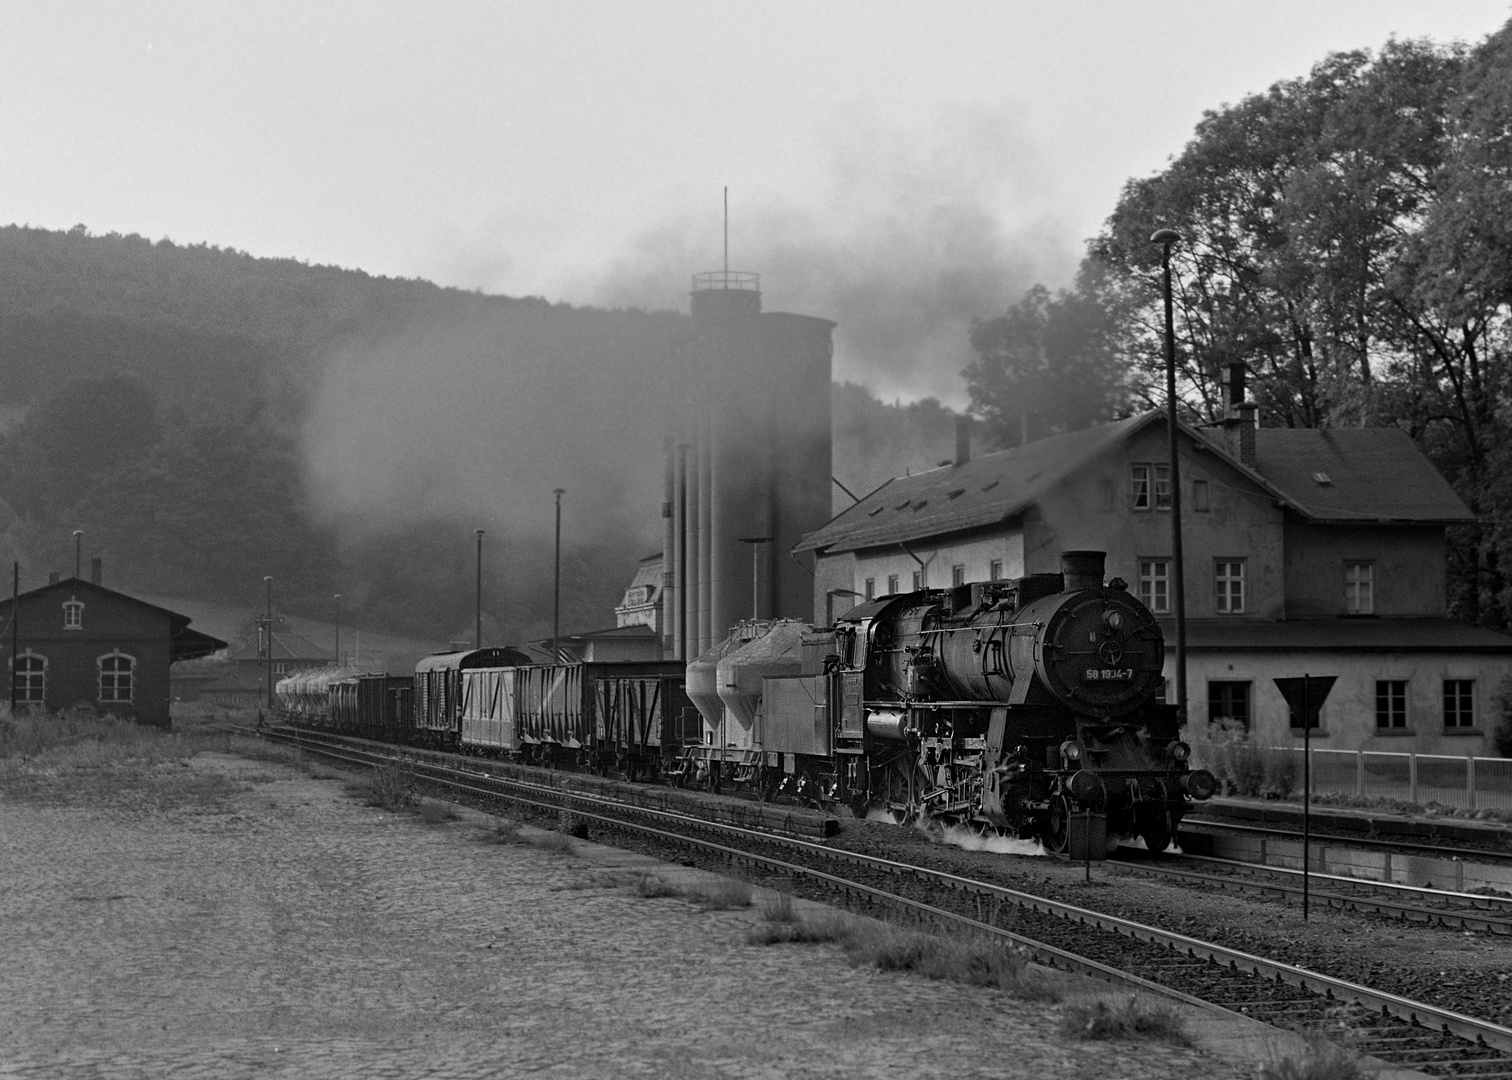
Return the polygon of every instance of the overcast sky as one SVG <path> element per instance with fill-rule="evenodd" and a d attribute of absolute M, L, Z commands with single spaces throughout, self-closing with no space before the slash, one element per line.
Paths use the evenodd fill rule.
<path fill-rule="evenodd" d="M 861 379 L 883 394 L 961 399 L 957 357 L 924 357 L 961 347 L 956 324 L 1000 312 L 1034 281 L 1063 285 L 1127 179 L 1155 171 L 1184 145 L 1202 112 L 1302 73 L 1329 51 L 1380 45 L 1390 36 L 1478 41 L 1508 19 L 1508 0 L 1310 0 L 1122 2 L 902 2 L 898 0 L 522 2 L 35 2 L 0 2 L 0 222 L 139 233 L 515 295 L 686 308 L 687 275 L 722 263 L 721 191 L 729 185 L 731 267 L 762 272 L 767 306 L 837 318 L 837 375 Z M 944 326 L 898 347 L 899 320 Z"/>

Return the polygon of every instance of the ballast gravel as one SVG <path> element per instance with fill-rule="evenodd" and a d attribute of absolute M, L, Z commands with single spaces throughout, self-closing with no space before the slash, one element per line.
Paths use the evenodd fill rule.
<path fill-rule="evenodd" d="M 640 856 L 584 846 L 575 854 L 490 842 L 477 816 L 442 825 L 362 806 L 334 779 L 318 779 L 283 765 L 201 753 L 188 768 L 229 781 L 224 796 L 171 807 L 0 798 L 0 1077 L 405 1077 L 926 1078 L 1008 1077 L 1220 1080 L 1254 1073 L 1201 1051 L 1164 1044 L 1068 1040 L 1059 1030 L 1063 1006 L 1018 1001 L 1000 993 L 853 966 L 834 945 L 752 946 L 745 935 L 764 921 L 760 909 L 705 910 L 681 896 L 642 898 L 634 882 L 652 867 Z"/>

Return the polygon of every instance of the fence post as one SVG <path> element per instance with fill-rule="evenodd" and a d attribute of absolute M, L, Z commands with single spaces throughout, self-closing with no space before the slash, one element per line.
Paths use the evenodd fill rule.
<path fill-rule="evenodd" d="M 1363 797 L 1365 793 L 1364 789 L 1365 781 L 1365 758 L 1363 750 L 1356 750 L 1357 759 L 1356 764 L 1356 786 L 1355 795 L 1358 797 Z"/>
<path fill-rule="evenodd" d="M 1467 777 L 1466 781 L 1468 808 L 1472 811 L 1477 810 L 1476 771 L 1476 759 L 1473 753 L 1467 756 L 1466 763 Z"/>
<path fill-rule="evenodd" d="M 1418 781 L 1417 758 L 1417 753 L 1410 753 L 1409 758 L 1409 802 L 1414 803 L 1418 802 L 1417 793 Z"/>

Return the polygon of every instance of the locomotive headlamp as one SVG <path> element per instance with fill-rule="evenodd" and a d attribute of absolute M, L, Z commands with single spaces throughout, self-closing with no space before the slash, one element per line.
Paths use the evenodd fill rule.
<path fill-rule="evenodd" d="M 1061 744 L 1060 750 L 1064 759 L 1072 762 L 1079 761 L 1083 755 L 1083 749 L 1080 744 L 1072 740 L 1067 740 Z"/>
<path fill-rule="evenodd" d="M 1198 769 L 1191 772 L 1181 778 L 1183 788 L 1188 795 L 1197 800 L 1205 800 L 1209 798 L 1216 792 L 1217 782 L 1214 776 L 1205 770 Z"/>
<path fill-rule="evenodd" d="M 1168 752 L 1171 758 L 1178 762 L 1184 762 L 1190 757 L 1191 749 L 1189 745 L 1180 741 L 1175 741 L 1170 744 L 1168 748 Z"/>
<path fill-rule="evenodd" d="M 1114 610 L 1106 610 L 1103 615 L 1103 621 L 1108 628 L 1115 631 L 1121 628 L 1124 620 L 1123 615 L 1120 611 Z"/>

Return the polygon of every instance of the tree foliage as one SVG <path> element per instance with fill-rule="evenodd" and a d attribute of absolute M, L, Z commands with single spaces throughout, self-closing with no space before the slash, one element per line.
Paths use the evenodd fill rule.
<path fill-rule="evenodd" d="M 1126 390 L 1132 403 L 1163 404 L 1163 313 L 1157 228 L 1175 228 L 1184 238 L 1173 250 L 1179 393 L 1193 421 L 1216 420 L 1223 412 L 1223 380 L 1230 363 L 1243 363 L 1265 424 L 1291 427 L 1397 425 L 1411 433 L 1481 520 L 1451 535 L 1451 600 L 1457 615 L 1493 626 L 1508 625 L 1511 598 L 1502 569 L 1512 537 L 1512 419 L 1507 410 L 1512 357 L 1512 28 L 1511 24 L 1474 48 L 1393 39 L 1380 49 L 1327 55 L 1308 74 L 1204 115 L 1189 144 L 1163 171 L 1128 183 L 1102 232 L 1090 242 L 1075 292 L 1056 299 L 1101 312 L 1126 368 L 1103 374 L 1105 393 Z M 1031 376 L 1051 369 L 1035 342 L 1048 301 L 1041 291 L 973 335 L 981 359 L 967 372 L 977 410 L 991 419 L 1007 401 L 1027 415 L 1036 399 Z M 987 326 L 1010 334 L 1011 347 L 981 332 Z"/>
<path fill-rule="evenodd" d="M 1113 418 L 1125 404 L 1126 393 L 1118 357 L 1116 330 L 1108 309 L 1082 289 L 1052 295 L 1042 286 L 1035 286 L 1003 316 L 973 323 L 969 337 L 978 357 L 964 372 L 974 412 L 984 420 L 988 440 L 997 448 L 1011 447 L 1053 434 L 1079 429 Z"/>

